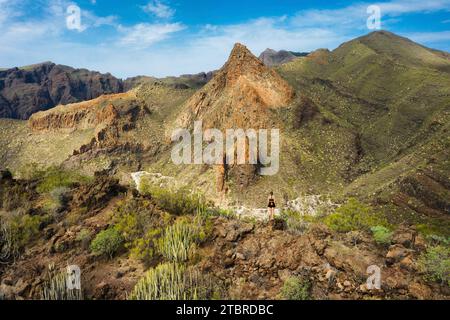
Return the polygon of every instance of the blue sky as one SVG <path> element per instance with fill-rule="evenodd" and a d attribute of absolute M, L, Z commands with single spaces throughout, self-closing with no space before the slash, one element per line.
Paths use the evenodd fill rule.
<path fill-rule="evenodd" d="M 341 43 L 370 32 L 366 24 L 368 17 L 367 6 L 378 5 L 381 11 L 381 27 L 433 48 L 450 51 L 450 0 L 391 0 L 374 2 L 368 1 L 276 0 L 141 0 L 137 1 L 113 0 L 0 0 L 0 67 L 20 66 L 47 61 L 111 73 L 122 78 L 138 75 L 164 76 L 213 70 L 222 66 L 235 42 L 244 43 L 257 55 L 266 48 L 309 51 L 321 48 L 335 49 Z M 66 11 L 72 4 L 80 8 L 81 24 L 68 29 L 67 18 L 70 14 Z"/>

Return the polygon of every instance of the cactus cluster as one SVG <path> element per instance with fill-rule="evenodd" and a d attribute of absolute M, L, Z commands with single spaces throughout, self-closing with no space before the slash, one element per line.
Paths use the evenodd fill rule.
<path fill-rule="evenodd" d="M 167 259 L 171 261 L 178 262 L 185 262 L 191 257 L 195 250 L 195 242 L 197 231 L 194 225 L 187 222 L 182 219 L 173 225 L 166 228 L 162 237 L 158 239 L 157 244 L 157 250 Z"/>
<path fill-rule="evenodd" d="M 189 268 L 182 264 L 170 262 L 159 265 L 155 268 L 150 269 L 140 281 L 136 285 L 129 298 L 132 300 L 193 300 L 206 299 L 208 294 L 208 288 L 211 288 L 211 283 L 205 283 L 206 280 L 202 277 L 199 271 Z"/>
<path fill-rule="evenodd" d="M 68 274 L 65 272 L 60 272 L 56 270 L 54 264 L 50 264 L 48 268 L 47 279 L 42 288 L 41 295 L 41 300 L 83 300 L 82 289 L 71 289 L 67 287 L 67 280 Z"/>

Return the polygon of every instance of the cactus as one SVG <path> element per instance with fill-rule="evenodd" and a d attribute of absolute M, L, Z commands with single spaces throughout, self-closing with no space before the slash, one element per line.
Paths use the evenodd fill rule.
<path fill-rule="evenodd" d="M 83 300 L 82 289 L 71 289 L 67 288 L 67 276 L 68 276 L 66 272 L 58 272 L 55 268 L 54 264 L 50 264 L 48 267 L 47 277 L 47 281 L 44 283 L 41 294 L 41 300 Z"/>
<path fill-rule="evenodd" d="M 129 299 L 134 300 L 193 300 L 206 299 L 210 294 L 212 286 L 212 282 L 205 279 L 198 270 L 190 268 L 178 263 L 166 263 L 159 265 L 155 268 L 149 270 L 142 279 L 138 281 L 131 294 Z"/>
<path fill-rule="evenodd" d="M 195 250 L 195 246 L 196 230 L 195 226 L 186 222 L 182 220 L 167 228 L 166 229 L 162 237 L 158 239 L 157 244 L 157 249 L 163 256 L 169 260 L 176 262 L 185 262 L 191 257 Z"/>

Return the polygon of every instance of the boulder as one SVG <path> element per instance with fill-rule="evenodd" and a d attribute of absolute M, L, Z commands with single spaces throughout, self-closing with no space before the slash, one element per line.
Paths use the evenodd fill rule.
<path fill-rule="evenodd" d="M 417 234 L 416 230 L 410 227 L 406 226 L 400 226 L 395 232 L 392 239 L 394 244 L 399 244 L 405 247 L 406 248 L 412 248 L 414 243 L 414 240 Z"/>
<path fill-rule="evenodd" d="M 389 251 L 386 255 L 386 264 L 391 265 L 401 261 L 403 259 L 408 256 L 413 252 L 402 245 L 400 244 L 394 244 L 389 247 Z"/>

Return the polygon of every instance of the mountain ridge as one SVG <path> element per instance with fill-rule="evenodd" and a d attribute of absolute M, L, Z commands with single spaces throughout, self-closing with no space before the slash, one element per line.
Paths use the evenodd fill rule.
<path fill-rule="evenodd" d="M 448 274 L 444 272 L 449 262 L 450 208 L 450 79 L 445 58 L 440 54 L 387 33 L 375 33 L 346 43 L 332 51 L 321 49 L 278 66 L 267 67 L 243 45 L 236 44 L 224 66 L 199 88 L 197 79 L 134 79 L 136 87 L 127 92 L 101 96 L 92 100 L 60 106 L 33 114 L 29 120 L 0 119 L 0 296 L 9 299 L 40 299 L 42 291 L 55 284 L 51 274 L 66 270 L 68 259 L 82 268 L 83 293 L 87 299 L 124 299 L 147 296 L 151 276 L 158 272 L 171 274 L 173 265 L 186 265 L 186 272 L 177 273 L 182 280 L 194 274 L 195 285 L 215 284 L 211 290 L 199 290 L 201 298 L 280 299 L 293 284 L 305 299 L 450 299 Z M 173 143 L 167 137 L 175 127 L 192 129 L 192 121 L 204 121 L 204 128 L 278 128 L 280 135 L 279 172 L 272 176 L 257 175 L 256 165 L 190 164 L 177 165 L 172 160 Z M 377 265 L 382 271 L 382 286 L 375 291 L 367 287 L 367 267 Z M 267 202 L 272 190 L 279 213 L 273 221 L 268 221 Z M 197 236 L 190 240 L 176 241 L 184 227 Z M 9 234 L 20 237 L 13 251 L 5 240 Z M 183 250 L 173 250 L 169 242 L 180 246 Z M 397 50 L 407 44 L 407 50 Z"/>

